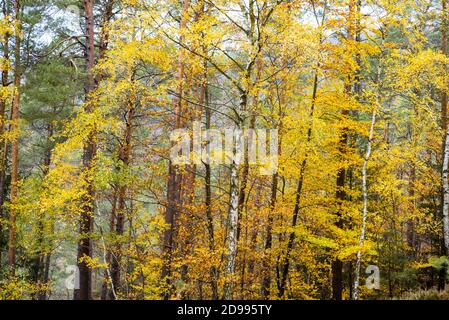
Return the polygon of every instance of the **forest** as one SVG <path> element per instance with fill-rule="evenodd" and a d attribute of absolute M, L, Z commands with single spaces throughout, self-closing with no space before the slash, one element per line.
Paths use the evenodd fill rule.
<path fill-rule="evenodd" d="M 449 59 L 448 54 L 449 0 L 0 0 L 0 300 L 449 300 Z"/>

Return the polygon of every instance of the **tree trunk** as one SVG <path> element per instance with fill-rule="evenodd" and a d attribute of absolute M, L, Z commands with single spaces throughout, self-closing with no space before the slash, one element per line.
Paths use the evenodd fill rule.
<path fill-rule="evenodd" d="M 255 54 L 248 62 L 245 70 L 244 79 L 247 87 L 245 89 L 238 87 L 240 94 L 239 110 L 236 112 L 238 118 L 236 122 L 237 125 L 234 131 L 233 138 L 233 158 L 230 164 L 230 197 L 227 224 L 227 235 L 228 245 L 227 262 L 224 273 L 225 277 L 223 299 L 228 300 L 233 299 L 233 281 L 230 279 L 234 273 L 235 269 L 235 262 L 237 254 L 237 246 L 239 234 L 240 214 L 241 214 L 240 205 L 244 203 L 248 167 L 244 165 L 242 174 L 242 178 L 246 178 L 242 182 L 241 189 L 239 189 L 239 175 L 240 159 L 237 159 L 237 153 L 240 158 L 241 149 L 245 147 L 242 145 L 242 133 L 243 121 L 241 118 L 241 114 L 247 111 L 249 89 L 251 88 L 251 77 L 253 68 L 259 55 Z M 255 47 L 257 42 L 259 54 L 262 45 L 256 41 L 255 34 L 256 22 L 254 10 L 255 0 L 249 0 L 249 22 L 250 26 L 248 34 L 251 46 Z M 244 157 L 248 154 L 245 152 Z"/>
<path fill-rule="evenodd" d="M 120 281 L 121 251 L 121 241 L 120 237 L 123 235 L 124 231 L 125 216 L 126 194 L 127 186 L 122 181 L 118 188 L 118 206 L 116 216 L 116 235 L 118 237 L 113 256 L 111 266 L 111 281 L 116 293 L 120 293 Z M 124 140 L 119 152 L 119 157 L 122 166 L 121 169 L 126 170 L 130 163 L 132 146 L 131 145 L 133 124 L 134 120 L 134 114 L 135 110 L 133 105 L 134 101 L 129 101 L 128 106 L 127 119 L 125 119 L 126 123 L 124 135 Z M 111 293 L 111 299 L 115 299 Z"/>
<path fill-rule="evenodd" d="M 162 280 L 166 283 L 167 287 L 163 295 L 166 300 L 170 298 L 172 289 L 171 287 L 172 263 L 175 240 L 175 236 L 177 225 L 177 218 L 179 211 L 179 207 L 181 200 L 181 192 L 182 174 L 178 172 L 177 166 L 170 161 L 169 166 L 167 189 L 167 202 L 165 214 L 165 222 L 168 227 L 164 232 L 163 241 L 163 263 L 161 275 Z M 184 64 L 182 52 L 180 47 L 180 51 L 178 59 L 178 68 L 176 77 L 178 82 L 178 94 L 174 121 L 175 125 L 174 129 L 178 129 L 182 127 L 183 111 L 183 97 L 184 89 L 183 85 L 184 71 Z M 188 10 L 190 6 L 190 0 L 183 0 L 182 16 L 180 24 L 180 33 L 186 27 L 188 20 Z M 182 35 L 179 42 L 182 43 L 184 38 Z"/>
<path fill-rule="evenodd" d="M 95 194 L 94 187 L 90 178 L 93 170 L 97 148 L 95 140 L 95 133 L 91 131 L 84 146 L 83 155 L 83 170 L 85 175 L 86 193 L 83 197 L 81 206 L 82 210 L 79 223 L 79 231 L 80 239 L 78 245 L 77 262 L 79 273 L 79 289 L 75 289 L 74 296 L 74 300 L 88 300 L 92 299 L 92 284 L 91 269 L 88 267 L 86 259 L 92 258 L 92 246 L 91 233 L 93 228 L 94 208 L 94 200 Z M 93 107 L 91 103 L 89 95 L 95 88 L 96 84 L 93 70 L 95 63 L 94 32 L 94 21 L 93 4 L 94 0 L 84 0 L 85 19 L 86 27 L 86 49 L 85 53 L 86 65 L 86 69 L 88 76 L 85 92 L 86 97 L 85 108 L 86 112 L 91 113 Z"/>
<path fill-rule="evenodd" d="M 343 228 L 344 224 L 341 215 L 342 206 L 347 197 L 345 189 L 346 168 L 342 167 L 337 171 L 336 186 L 336 199 L 338 208 L 336 214 L 337 219 L 335 225 L 338 228 Z M 332 270 L 332 300 L 342 300 L 343 282 L 343 262 L 337 257 L 335 257 L 332 262 L 331 266 Z M 348 40 L 354 40 L 359 41 L 359 30 L 354 30 L 359 28 L 358 18 L 355 20 L 355 10 L 359 10 L 361 6 L 360 0 L 351 0 L 349 4 L 348 15 L 348 29 L 347 33 Z M 339 134 L 338 150 L 339 154 L 344 155 L 348 144 L 348 128 L 342 128 Z M 346 80 L 345 91 L 346 96 L 349 97 L 352 91 L 352 85 L 354 84 L 358 93 L 360 90 L 360 81 L 359 76 L 357 73 L 355 81 L 353 81 L 353 75 L 348 75 Z M 345 109 L 340 112 L 343 119 L 349 116 L 349 111 Z M 356 55 L 356 63 L 360 65 L 360 57 Z"/>
<path fill-rule="evenodd" d="M 271 259 L 272 237 L 272 232 L 274 220 L 274 212 L 277 200 L 278 187 L 279 181 L 279 171 L 277 170 L 273 175 L 271 185 L 270 208 L 267 219 L 267 225 L 265 230 L 266 234 L 263 257 L 262 266 L 263 273 L 262 286 L 262 296 L 264 300 L 268 300 L 270 296 L 271 292 L 270 288 L 271 286 Z M 282 132 L 283 128 L 282 119 L 282 111 L 281 109 L 284 103 L 283 101 L 283 95 L 277 98 L 281 99 L 279 113 L 280 120 L 279 127 L 279 132 L 278 157 L 280 157 L 282 150 Z"/>
<path fill-rule="evenodd" d="M 21 23 L 21 9 L 22 11 L 20 0 L 15 0 L 14 7 L 16 23 L 15 32 L 15 42 L 14 53 L 15 57 L 14 76 L 14 90 L 12 107 L 11 112 L 11 131 L 15 133 L 16 135 L 11 144 L 11 155 L 12 159 L 11 164 L 11 186 L 10 201 L 13 207 L 10 209 L 9 224 L 9 235 L 8 240 L 9 244 L 8 253 L 8 264 L 11 276 L 15 276 L 16 254 L 16 217 L 17 213 L 14 206 L 17 201 L 18 186 L 17 185 L 18 181 L 19 151 L 19 137 L 18 139 L 19 125 L 20 91 L 21 74 L 20 37 Z"/>
<path fill-rule="evenodd" d="M 286 284 L 288 276 L 290 263 L 290 254 L 293 247 L 294 242 L 296 234 L 295 234 L 294 230 L 289 234 L 289 236 L 284 258 L 281 267 L 280 279 L 278 279 L 278 294 L 279 298 L 283 297 L 286 290 Z M 300 167 L 300 171 L 296 193 L 295 203 L 291 226 L 293 229 L 296 227 L 300 210 L 301 195 L 304 181 L 304 176 L 308 158 L 308 151 L 305 155 Z M 311 140 L 313 127 L 313 119 L 318 86 L 318 74 L 316 69 L 315 73 L 313 85 L 312 100 L 311 108 L 309 118 L 310 123 L 307 132 L 307 144 L 309 144 Z"/>
<path fill-rule="evenodd" d="M 105 261 L 107 266 L 103 274 L 103 280 L 100 298 L 102 300 L 106 300 L 109 298 L 108 291 L 108 284 L 110 280 L 110 271 L 111 265 L 112 253 L 110 248 L 108 248 L 105 257 Z M 111 205 L 112 205 L 111 211 L 109 219 L 109 233 L 113 234 L 115 227 L 116 223 L 117 201 L 118 186 L 116 185 L 113 192 Z"/>
<path fill-rule="evenodd" d="M 49 252 L 47 253 L 46 253 L 43 260 L 44 266 L 43 274 L 42 279 L 42 283 L 45 285 L 49 283 L 49 275 L 51 260 L 51 253 Z M 48 300 L 48 298 L 50 294 L 49 292 L 41 292 L 38 296 L 38 300 Z"/>
<path fill-rule="evenodd" d="M 258 235 L 260 231 L 260 227 L 261 219 L 257 213 L 261 210 L 263 206 L 262 199 L 262 193 L 263 185 L 259 182 L 256 188 L 255 199 L 255 204 L 254 202 L 255 210 L 256 214 L 254 216 L 251 227 L 252 233 L 251 231 L 250 246 L 249 250 L 252 254 L 250 259 L 248 263 L 248 273 L 250 277 L 250 280 L 248 284 L 249 287 L 252 287 L 256 278 L 257 280 L 257 273 L 255 273 L 256 260 L 257 258 L 256 254 L 258 245 L 257 240 Z"/>
<path fill-rule="evenodd" d="M 1 139 L 0 158 L 0 237 L 2 237 L 3 231 L 3 224 L 2 219 L 4 219 L 3 214 L 3 206 L 5 198 L 5 179 L 6 167 L 7 161 L 6 161 L 8 145 L 7 140 L 3 136 L 5 132 L 5 124 L 6 100 L 0 98 L 0 135 Z M 9 85 L 8 80 L 9 74 L 9 70 L 4 66 L 2 70 L 1 75 L 2 89 L 6 90 Z M 5 34 L 3 44 L 3 57 L 5 61 L 9 61 L 9 34 Z M 6 1 L 4 1 L 2 11 L 4 17 L 9 15 L 9 6 Z M 0 245 L 0 266 L 1 268 L 2 257 L 3 245 Z"/>
<path fill-rule="evenodd" d="M 241 174 L 238 207 L 239 216 L 238 219 L 237 242 L 240 240 L 241 225 L 244 217 L 243 213 L 245 213 L 245 220 L 247 216 L 247 209 L 245 205 L 245 202 L 247 198 L 246 191 L 248 183 L 248 179 L 250 166 L 249 161 L 250 144 L 253 143 L 255 136 L 254 130 L 256 126 L 256 114 L 258 113 L 259 105 L 259 89 L 254 92 L 253 107 L 248 110 L 249 122 L 249 127 L 250 131 L 245 133 L 246 137 L 245 138 L 246 142 L 243 143 L 244 155 L 244 161 Z M 241 274 L 241 292 L 242 296 L 241 299 L 244 299 L 243 294 L 245 282 L 246 254 L 246 246 L 244 245 L 245 249 L 241 266 L 242 267 Z M 255 82 L 259 81 L 260 78 L 263 60 L 257 58 L 255 74 Z M 246 245 L 247 238 L 247 224 L 244 242 Z M 245 113 L 247 110 L 241 110 Z M 250 68 L 247 72 L 251 72 Z M 256 148 L 254 144 L 253 148 Z"/>
<path fill-rule="evenodd" d="M 234 156 L 231 163 L 230 194 L 230 200 L 227 225 L 227 232 L 228 250 L 225 271 L 225 280 L 223 298 L 225 300 L 231 300 L 233 297 L 233 280 L 229 278 L 233 276 L 235 268 L 235 260 L 237 252 L 237 240 L 238 218 L 238 203 L 239 199 L 238 184 L 238 165 Z M 240 138 L 240 133 L 237 128 L 234 139 L 239 140 Z M 235 147 L 234 148 L 234 155 L 236 154 Z"/>
<path fill-rule="evenodd" d="M 446 0 L 442 0 L 442 10 L 441 33 L 441 51 L 443 55 L 447 55 L 447 25 Z M 447 126 L 447 104 L 448 104 L 446 91 L 443 91 L 441 95 L 441 125 L 444 130 L 444 132 Z"/>
<path fill-rule="evenodd" d="M 446 132 L 446 137 L 444 147 L 443 162 L 442 175 L 443 197 L 443 205 L 442 209 L 443 221 L 443 229 L 444 245 L 447 253 L 449 250 L 449 188 L 448 173 L 449 167 L 448 169 L 449 163 L 449 126 Z"/>
<path fill-rule="evenodd" d="M 362 179 L 363 199 L 363 203 L 362 224 L 359 242 L 359 248 L 357 252 L 357 257 L 356 264 L 354 285 L 353 292 L 353 299 L 358 301 L 358 292 L 360 273 L 362 253 L 361 251 L 365 240 L 366 227 L 367 213 L 368 215 L 367 208 L 368 197 L 367 190 L 367 167 L 368 163 L 371 153 L 371 147 L 374 133 L 374 129 L 376 118 L 376 113 L 377 112 L 373 111 L 372 116 L 372 120 L 369 134 L 369 138 L 362 171 Z"/>
<path fill-rule="evenodd" d="M 277 197 L 278 181 L 279 173 L 277 172 L 272 176 L 271 191 L 270 206 L 270 210 L 268 214 L 264 252 L 263 263 L 263 270 L 262 291 L 262 295 L 264 300 L 269 299 L 270 295 L 271 280 L 270 261 L 271 263 L 270 255 L 270 251 L 272 247 L 272 239 L 273 217 L 273 212 L 275 208 Z M 279 150 L 281 145 L 281 140 L 279 144 Z"/>
<path fill-rule="evenodd" d="M 335 257 L 331 264 L 332 272 L 332 300 L 342 300 L 343 280 L 343 264 L 341 260 L 337 257 Z M 346 199 L 346 193 L 344 190 L 346 169 L 342 168 L 338 170 L 337 177 L 337 185 L 336 198 L 339 203 L 338 206 L 341 206 L 341 202 Z M 341 135 L 339 144 L 340 146 L 339 151 L 341 152 L 347 142 L 347 134 L 345 133 Z M 343 227 L 343 222 L 341 216 L 341 208 L 339 208 L 337 212 L 337 220 L 336 225 L 339 229 Z"/>
<path fill-rule="evenodd" d="M 443 140 L 443 152 L 442 175 L 442 189 L 443 193 L 442 206 L 443 232 L 443 243 L 440 247 L 440 251 L 445 255 L 449 255 L 449 218 L 448 214 L 449 196 L 448 167 L 448 153 L 449 143 L 448 139 L 449 131 L 447 120 L 447 92 L 443 91 L 441 95 L 441 125 L 444 133 Z M 442 0 L 442 12 L 441 33 L 442 35 L 441 50 L 444 55 L 447 55 L 447 7 L 446 0 Z M 444 290 L 446 281 L 446 268 L 442 268 L 439 274 L 438 285 L 438 290 Z"/>
<path fill-rule="evenodd" d="M 211 167 L 209 162 L 205 160 L 204 164 L 205 168 L 205 204 L 206 210 L 207 226 L 209 237 L 209 250 L 214 253 L 215 250 L 215 240 L 213 219 L 212 212 L 212 199 L 211 176 Z M 206 130 L 209 130 L 211 126 L 211 110 L 209 104 L 209 95 L 207 81 L 207 63 L 205 63 L 204 66 L 205 67 L 203 91 L 204 95 L 203 99 L 205 104 Z M 211 285 L 212 297 L 213 301 L 218 299 L 218 285 L 217 280 L 218 272 L 217 268 L 213 265 L 210 269 Z"/>

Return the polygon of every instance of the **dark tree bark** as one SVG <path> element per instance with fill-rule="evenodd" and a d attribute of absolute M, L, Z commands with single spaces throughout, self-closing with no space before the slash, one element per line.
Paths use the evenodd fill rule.
<path fill-rule="evenodd" d="M 346 168 L 342 167 L 337 171 L 336 186 L 336 199 L 337 205 L 335 226 L 339 228 L 344 228 L 344 222 L 342 218 L 342 208 L 343 202 L 348 198 L 345 189 L 345 185 L 347 172 Z M 358 15 L 360 15 L 361 4 L 361 0 L 353 0 L 349 2 L 347 25 L 347 36 L 348 40 L 360 41 L 360 23 Z M 332 273 L 332 300 L 342 300 L 343 284 L 343 262 L 336 256 L 331 263 Z M 347 97 L 349 97 L 352 92 L 353 85 L 356 93 L 361 93 L 359 73 L 357 69 L 355 76 L 350 73 L 347 77 L 344 90 Z M 347 128 L 342 128 L 339 133 L 338 150 L 339 154 L 344 156 L 348 143 L 349 134 Z M 349 110 L 345 109 L 341 111 L 341 117 L 344 119 L 350 115 Z M 360 66 L 360 58 L 358 54 L 355 58 L 358 65 Z"/>
<path fill-rule="evenodd" d="M 21 11 L 22 9 L 20 0 L 15 0 L 14 4 L 15 18 L 19 25 L 16 26 L 14 53 L 15 58 L 14 67 L 14 90 L 12 107 L 11 112 L 11 131 L 16 132 L 19 130 L 18 123 L 19 119 L 20 97 L 21 67 L 21 56 L 20 47 L 21 43 L 20 38 L 20 31 Z M 11 182 L 10 201 L 13 206 L 17 200 L 18 187 L 17 185 L 18 181 L 19 151 L 19 141 L 17 136 L 11 143 Z M 16 211 L 13 207 L 9 213 L 9 235 L 8 240 L 9 244 L 8 251 L 8 264 L 11 276 L 15 276 L 16 258 Z"/>
<path fill-rule="evenodd" d="M 108 284 L 110 280 L 110 268 L 112 256 L 111 248 L 108 248 L 106 254 L 105 262 L 108 264 L 108 269 L 105 270 L 103 276 L 103 280 L 101 292 L 100 297 L 101 300 L 107 300 L 110 296 L 108 289 Z M 109 233 L 112 234 L 115 230 L 116 220 L 117 204 L 117 200 L 118 186 L 115 184 L 111 202 L 112 206 L 110 215 L 109 220 Z"/>
<path fill-rule="evenodd" d="M 96 138 L 96 133 L 94 129 L 89 135 L 84 145 L 82 161 L 86 184 L 86 193 L 83 197 L 82 202 L 82 210 L 79 223 L 79 231 L 80 239 L 78 245 L 77 257 L 79 272 L 79 281 L 80 285 L 79 289 L 75 289 L 74 296 L 74 300 L 87 300 L 92 299 L 92 286 L 91 271 L 85 262 L 80 260 L 84 257 L 92 258 L 92 246 L 91 233 L 93 230 L 94 206 L 95 192 L 94 187 L 90 178 L 94 167 L 94 163 L 97 151 Z M 96 77 L 94 73 L 95 59 L 95 34 L 94 30 L 95 26 L 94 3 L 95 0 L 83 0 L 84 5 L 85 27 L 85 34 L 86 38 L 85 47 L 85 56 L 87 77 L 87 81 L 85 87 L 85 111 L 90 114 L 93 110 L 93 106 L 90 95 L 96 88 L 102 77 L 99 73 Z M 99 59 L 104 58 L 109 41 L 109 31 L 108 26 L 113 16 L 113 6 L 116 0 L 109 0 L 105 5 L 102 20 L 102 25 L 100 38 Z"/>
<path fill-rule="evenodd" d="M 332 300 L 342 300 L 343 282 L 343 263 L 340 259 L 336 257 L 332 262 L 331 266 L 332 270 Z M 341 212 L 341 207 L 342 203 L 346 198 L 346 193 L 344 189 L 345 186 L 346 170 L 347 169 L 341 168 L 338 170 L 336 184 L 337 188 L 336 195 L 337 204 L 339 207 L 336 214 L 337 220 L 335 225 L 339 228 L 343 228 L 343 222 Z M 341 153 L 345 152 L 345 148 L 347 144 L 348 138 L 347 132 L 343 131 L 340 136 L 338 148 Z M 349 114 L 345 111 L 341 114 L 346 117 Z"/>
<path fill-rule="evenodd" d="M 130 163 L 132 146 L 132 137 L 134 117 L 135 110 L 134 105 L 135 101 L 129 100 L 128 105 L 127 116 L 125 120 L 125 129 L 123 143 L 120 148 L 119 153 L 119 159 L 121 162 L 122 170 L 126 170 Z M 118 206 L 116 214 L 116 234 L 119 238 L 124 234 L 126 206 L 126 194 L 127 188 L 126 184 L 121 183 L 118 188 Z M 111 280 L 116 293 L 120 292 L 121 285 L 120 281 L 121 277 L 121 269 L 122 247 L 120 241 L 120 239 L 118 239 L 115 247 L 114 254 L 112 258 L 111 269 Z M 110 299 L 114 299 L 114 295 L 110 295 Z"/>
<path fill-rule="evenodd" d="M 6 160 L 8 152 L 8 144 L 6 139 L 3 140 L 5 141 L 1 141 L 0 150 L 0 222 L 4 217 L 3 206 L 6 194 L 5 185 L 6 168 L 7 162 Z M 6 102 L 4 99 L 0 99 L 0 136 L 2 137 L 5 131 L 5 122 Z M 7 68 L 3 68 L 1 74 L 1 79 L 3 90 L 5 90 L 9 85 L 9 71 Z M 5 34 L 3 44 L 3 57 L 6 61 L 9 60 L 9 34 Z M 8 1 L 4 0 L 2 8 L 3 16 L 8 16 L 10 10 Z M 1 221 L 0 224 L 0 241 L 3 237 L 3 226 Z M 0 245 L 0 268 L 1 266 L 2 256 L 3 246 L 4 245 Z"/>
<path fill-rule="evenodd" d="M 172 289 L 171 286 L 172 264 L 173 254 L 175 243 L 175 236 L 177 225 L 177 218 L 179 214 L 179 207 L 181 203 L 181 198 L 182 174 L 178 172 L 178 167 L 169 160 L 169 167 L 167 189 L 167 202 L 165 214 L 165 222 L 168 226 L 164 233 L 163 240 L 163 265 L 161 275 L 162 280 L 166 283 L 167 289 L 163 295 L 164 299 L 170 299 Z M 183 111 L 183 104 L 184 88 L 183 84 L 184 72 L 184 61 L 183 63 L 182 52 L 178 59 L 178 68 L 176 77 L 178 82 L 178 95 L 175 110 L 174 122 L 175 124 L 174 129 L 178 129 L 182 127 Z M 190 4 L 190 0 L 185 0 L 183 3 L 182 14 L 180 25 L 181 30 L 185 28 L 187 24 L 187 14 Z M 179 43 L 183 43 L 183 37 L 182 36 Z"/>
<path fill-rule="evenodd" d="M 294 242 L 296 235 L 293 230 L 289 235 L 288 240 L 287 247 L 284 254 L 283 262 L 281 263 L 280 272 L 277 273 L 280 274 L 280 278 L 278 280 L 278 295 L 281 299 L 284 295 L 286 290 L 286 285 L 289 271 L 290 263 L 290 255 L 293 248 Z M 308 156 L 307 152 L 300 166 L 300 173 L 299 175 L 296 193 L 295 203 L 291 225 L 294 230 L 297 225 L 300 209 L 301 198 L 305 172 L 307 164 Z M 315 109 L 315 104 L 318 86 L 318 76 L 316 71 L 314 76 L 312 96 L 312 102 L 309 116 L 310 122 L 307 132 L 307 142 L 309 143 L 312 137 L 314 109 Z"/>
<path fill-rule="evenodd" d="M 264 250 L 265 248 L 263 263 L 263 271 L 264 273 L 262 283 L 262 295 L 264 300 L 269 299 L 271 290 L 270 291 L 271 281 L 270 261 L 269 252 L 272 247 L 272 239 L 273 217 L 273 213 L 276 203 L 277 199 L 278 181 L 279 175 L 277 171 L 272 178 L 271 188 L 270 209 L 268 216 L 266 231 L 265 245 Z"/>
<path fill-rule="evenodd" d="M 79 223 L 79 231 L 80 239 L 78 244 L 77 263 L 79 271 L 79 289 L 75 289 L 74 296 L 74 300 L 88 300 L 92 299 L 92 281 L 91 270 L 84 259 L 92 258 L 92 246 L 91 233 L 93 228 L 94 208 L 94 198 L 95 194 L 94 187 L 90 178 L 94 164 L 97 148 L 95 138 L 95 133 L 91 132 L 86 142 L 85 142 L 82 160 L 85 177 L 86 189 L 86 193 L 83 197 L 81 206 L 82 210 Z M 94 17 L 93 8 L 94 0 L 84 0 L 84 4 L 86 31 L 85 57 L 86 61 L 86 69 L 88 76 L 85 91 L 86 98 L 85 109 L 88 113 L 92 112 L 93 107 L 89 95 L 95 89 L 96 83 L 93 70 L 95 63 L 94 30 Z"/>
<path fill-rule="evenodd" d="M 441 51 L 443 55 L 447 55 L 447 14 L 446 9 L 447 11 L 447 5 L 446 0 L 442 0 L 442 10 L 441 33 Z M 447 106 L 448 102 L 447 95 L 446 91 L 445 91 L 441 93 L 441 126 L 443 130 L 443 132 L 446 132 L 447 122 Z"/>
<path fill-rule="evenodd" d="M 205 202 L 207 223 L 207 227 L 209 238 L 209 250 L 214 253 L 215 250 L 215 243 L 214 226 L 212 212 L 212 197 L 211 174 L 211 168 L 210 163 L 206 161 L 204 164 L 205 168 Z M 209 95 L 207 81 L 207 64 L 205 61 L 204 65 L 205 69 L 204 76 L 204 84 L 202 88 L 205 106 L 205 120 L 206 130 L 210 129 L 211 123 L 211 110 L 209 104 Z M 218 299 L 218 286 L 217 281 L 218 271 L 216 267 L 212 266 L 210 270 L 212 297 L 213 301 Z"/>

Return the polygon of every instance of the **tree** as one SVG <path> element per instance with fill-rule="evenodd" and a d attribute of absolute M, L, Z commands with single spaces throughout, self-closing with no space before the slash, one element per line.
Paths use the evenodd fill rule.
<path fill-rule="evenodd" d="M 12 277 L 15 273 L 16 263 L 16 210 L 14 207 L 16 203 L 17 199 L 18 186 L 19 146 L 18 134 L 19 130 L 20 87 L 21 79 L 21 44 L 20 40 L 21 34 L 21 17 L 22 9 L 20 0 L 16 0 L 14 3 L 15 23 L 15 34 L 14 57 L 14 70 L 13 91 L 14 89 L 11 113 L 11 120 L 12 124 L 10 130 L 16 135 L 11 144 L 11 186 L 10 201 L 12 206 L 9 214 L 8 263 Z"/>

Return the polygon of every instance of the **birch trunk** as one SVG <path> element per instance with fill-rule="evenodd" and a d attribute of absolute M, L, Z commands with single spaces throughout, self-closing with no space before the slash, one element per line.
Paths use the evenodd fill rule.
<path fill-rule="evenodd" d="M 443 229 L 444 241 L 446 252 L 449 252 L 449 183 L 448 179 L 449 151 L 449 127 L 446 132 L 446 136 L 445 140 L 444 149 L 443 165 L 442 174 L 443 196 Z"/>
<path fill-rule="evenodd" d="M 225 300 L 231 300 L 233 297 L 233 281 L 229 278 L 233 276 L 235 268 L 235 260 L 237 253 L 237 244 L 238 222 L 239 207 L 238 206 L 239 202 L 238 177 L 238 161 L 236 158 L 237 151 L 235 146 L 241 138 L 239 129 L 235 130 L 234 139 L 235 139 L 233 157 L 230 170 L 231 171 L 230 188 L 230 201 L 227 226 L 228 230 L 227 234 L 228 246 L 227 263 L 225 269 L 225 280 L 223 298 Z"/>
<path fill-rule="evenodd" d="M 449 237 L 448 198 L 448 178 L 447 174 L 448 168 L 448 133 L 445 132 L 448 130 L 447 123 L 447 93 L 444 89 L 441 95 L 441 125 L 443 133 L 443 151 L 442 178 L 443 193 L 442 195 L 443 231 L 443 244 L 440 245 L 440 250 L 442 254 L 449 255 Z M 443 55 L 447 56 L 447 5 L 446 0 L 442 0 L 442 10 L 441 33 L 441 50 Z M 446 279 L 446 268 L 442 268 L 439 273 L 438 278 L 438 290 L 444 290 Z M 444 69 L 447 73 L 447 68 Z"/>
<path fill-rule="evenodd" d="M 371 148 L 373 137 L 376 118 L 376 111 L 373 111 L 368 143 L 363 166 L 362 171 L 362 179 L 363 199 L 363 203 L 362 224 L 359 242 L 359 248 L 357 252 L 357 256 L 356 265 L 354 285 L 353 294 L 353 299 L 358 301 L 358 293 L 360 273 L 362 253 L 361 251 L 365 240 L 366 227 L 367 213 L 368 215 L 367 208 L 368 197 L 367 190 L 367 167 L 369 159 L 371 155 Z"/>

